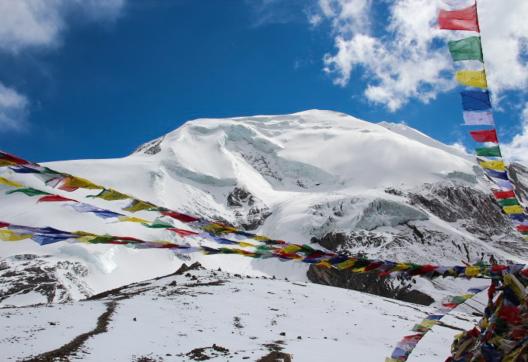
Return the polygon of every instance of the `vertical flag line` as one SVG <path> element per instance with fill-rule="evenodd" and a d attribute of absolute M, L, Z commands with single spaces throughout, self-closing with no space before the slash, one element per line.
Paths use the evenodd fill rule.
<path fill-rule="evenodd" d="M 478 127 L 468 132 L 473 140 L 480 145 L 476 147 L 477 162 L 482 169 L 486 177 L 495 185 L 492 189 L 496 199 L 503 212 L 512 222 L 519 233 L 528 241 L 528 215 L 518 196 L 515 192 L 515 188 L 510 178 L 502 153 L 495 123 L 493 117 L 493 109 L 488 85 L 487 76 L 478 9 L 478 0 L 475 0 L 472 5 L 462 9 L 446 10 L 440 10 L 438 21 L 440 29 L 469 31 L 476 32 L 480 36 L 471 36 L 458 40 L 448 42 L 448 48 L 454 62 L 475 61 L 482 61 L 482 70 L 457 70 L 455 77 L 459 84 L 466 88 L 461 91 L 464 125 Z M 497 197 L 497 192 L 507 191 L 512 194 L 508 197 Z"/>

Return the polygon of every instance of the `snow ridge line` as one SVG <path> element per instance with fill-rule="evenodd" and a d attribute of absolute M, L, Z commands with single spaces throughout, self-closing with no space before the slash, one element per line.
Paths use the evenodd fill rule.
<path fill-rule="evenodd" d="M 36 356 L 27 358 L 22 360 L 24 362 L 50 362 L 55 361 L 58 359 L 63 359 L 67 360 L 67 357 L 77 352 L 88 339 L 99 334 L 106 333 L 112 316 L 116 310 L 117 304 L 116 300 L 106 303 L 106 309 L 98 318 L 96 326 L 93 330 L 87 332 L 79 335 L 69 342 L 54 350 L 46 352 Z"/>

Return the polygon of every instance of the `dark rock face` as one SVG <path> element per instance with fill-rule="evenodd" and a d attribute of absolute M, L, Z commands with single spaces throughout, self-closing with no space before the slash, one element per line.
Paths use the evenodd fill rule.
<path fill-rule="evenodd" d="M 74 262 L 62 260 L 56 260 L 49 256 L 40 256 L 29 254 L 21 254 L 0 260 L 0 303 L 12 296 L 34 293 L 41 294 L 47 303 L 58 302 L 67 302 L 75 300 L 71 293 L 74 288 L 76 294 L 87 296 L 92 293 L 82 279 L 88 275 L 87 267 L 78 262 Z M 10 304 L 7 300 L 6 304 Z"/>
<path fill-rule="evenodd" d="M 236 186 L 227 196 L 227 206 L 233 209 L 237 220 L 237 224 L 244 228 L 246 230 L 253 230 L 260 226 L 271 214 L 270 210 L 263 202 L 248 191 L 241 187 Z"/>
<path fill-rule="evenodd" d="M 515 186 L 515 190 L 517 194 L 521 199 L 522 202 L 528 202 L 528 168 L 518 163 L 513 163 L 508 167 L 509 175 L 511 180 Z"/>
<path fill-rule="evenodd" d="M 464 226 L 469 232 L 476 233 L 485 233 L 486 236 L 503 233 L 501 232 L 510 226 L 509 220 L 503 216 L 500 208 L 492 196 L 466 186 L 431 186 L 427 187 L 427 193 L 410 193 L 408 197 L 412 205 L 418 205 L 423 207 L 443 220 L 449 222 L 455 222 L 459 220 L 469 220 Z"/>
<path fill-rule="evenodd" d="M 326 269 L 311 265 L 308 271 L 307 275 L 310 281 L 320 284 L 350 289 L 413 303 L 425 305 L 429 305 L 435 301 L 426 294 L 412 288 L 413 284 L 411 279 L 396 279 L 379 277 L 377 272 L 370 272 L 358 274 L 347 270 L 340 271 L 335 269 Z"/>

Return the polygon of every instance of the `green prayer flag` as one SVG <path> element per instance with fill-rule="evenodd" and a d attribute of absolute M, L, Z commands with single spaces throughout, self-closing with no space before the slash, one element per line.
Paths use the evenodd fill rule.
<path fill-rule="evenodd" d="M 6 192 L 6 194 L 11 194 L 19 192 L 23 193 L 28 196 L 48 195 L 50 195 L 51 194 L 40 190 L 39 190 L 32 188 L 19 188 L 21 189 L 17 189 Z"/>
<path fill-rule="evenodd" d="M 155 221 L 149 224 L 143 224 L 146 226 L 150 228 L 172 228 L 174 227 L 172 224 L 161 221 L 156 219 Z"/>
<path fill-rule="evenodd" d="M 509 198 L 511 199 L 506 199 L 498 200 L 499 204 L 502 206 L 510 206 L 519 205 L 519 204 L 518 200 L 514 198 Z"/>
<path fill-rule="evenodd" d="M 476 148 L 476 150 L 477 156 L 490 157 L 502 157 L 501 153 L 500 148 L 499 146 L 493 146 L 495 147 L 490 147 Z"/>
<path fill-rule="evenodd" d="M 472 36 L 461 40 L 448 42 L 449 50 L 454 61 L 477 60 L 483 62 L 483 56 L 480 37 L 476 36 Z"/>

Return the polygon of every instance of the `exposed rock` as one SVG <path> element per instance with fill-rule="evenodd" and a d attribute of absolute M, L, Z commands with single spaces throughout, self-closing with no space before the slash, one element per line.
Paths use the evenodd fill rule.
<path fill-rule="evenodd" d="M 88 270 L 82 263 L 72 261 L 58 260 L 50 256 L 40 256 L 29 254 L 21 254 L 2 259 L 0 261 L 0 303 L 10 305 L 9 298 L 19 295 L 25 295 L 29 293 L 35 293 L 34 299 L 38 300 L 37 295 L 42 296 L 40 302 L 52 303 L 53 302 L 67 302 L 75 300 L 80 296 L 88 296 L 92 293 L 90 289 L 83 280 L 88 274 Z"/>
<path fill-rule="evenodd" d="M 234 209 L 234 213 L 237 220 L 237 224 L 244 228 L 246 230 L 253 230 L 263 224 L 267 217 L 271 215 L 269 207 L 244 188 L 237 186 L 227 195 L 227 206 Z"/>
<path fill-rule="evenodd" d="M 379 277 L 378 272 L 354 273 L 348 270 L 326 269 L 311 265 L 307 274 L 309 280 L 315 283 L 349 289 L 365 292 L 381 296 L 424 305 L 430 305 L 435 300 L 426 294 L 412 288 L 413 285 L 411 279 L 398 279 Z"/>

